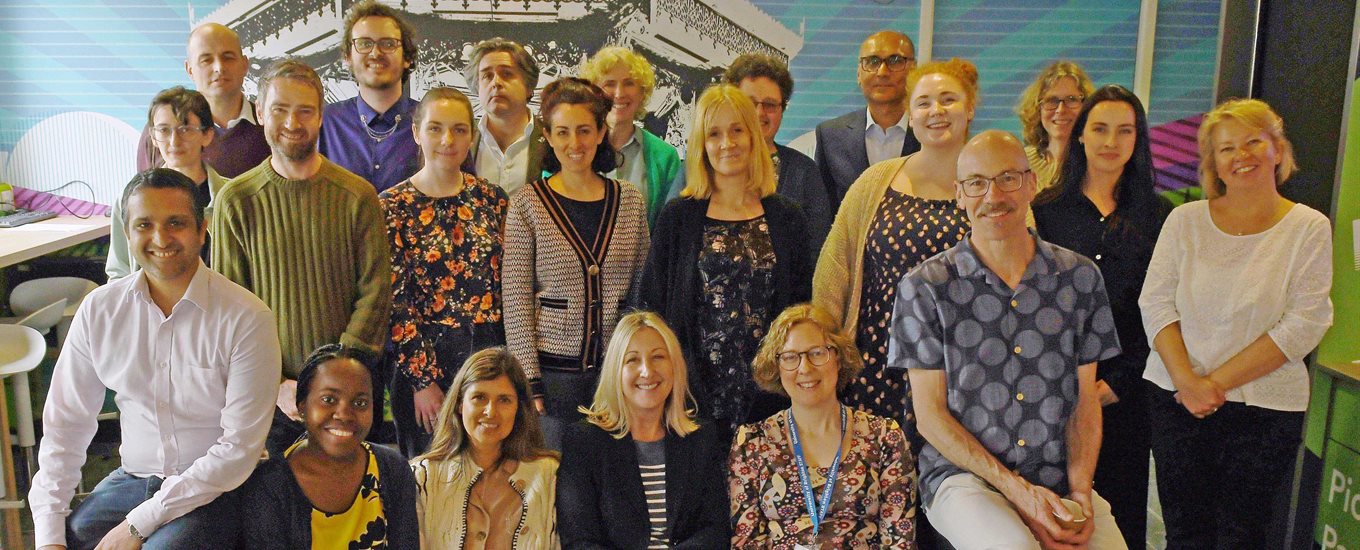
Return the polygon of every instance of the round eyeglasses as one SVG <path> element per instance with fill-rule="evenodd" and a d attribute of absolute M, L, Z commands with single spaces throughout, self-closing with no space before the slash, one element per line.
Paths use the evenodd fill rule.
<path fill-rule="evenodd" d="M 787 351 L 780 353 L 777 357 L 780 368 L 786 371 L 793 371 L 798 369 L 804 356 L 808 362 L 815 366 L 822 366 L 827 364 L 836 354 L 836 348 L 829 345 L 822 345 L 800 352 Z"/>

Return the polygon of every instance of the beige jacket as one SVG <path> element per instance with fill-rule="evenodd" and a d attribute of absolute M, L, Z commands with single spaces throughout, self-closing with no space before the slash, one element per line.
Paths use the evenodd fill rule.
<path fill-rule="evenodd" d="M 420 546 L 422 550 L 462 550 L 466 531 L 466 511 L 471 488 L 481 476 L 483 470 L 473 462 L 469 454 L 465 453 L 457 458 L 443 461 L 420 460 L 412 463 L 417 487 L 416 510 L 420 532 Z M 527 550 L 561 549 L 556 526 L 555 492 L 558 460 L 554 458 L 542 458 L 534 461 L 521 462 L 510 478 L 512 487 L 520 494 L 524 508 L 523 515 L 513 539 L 513 548 Z"/>

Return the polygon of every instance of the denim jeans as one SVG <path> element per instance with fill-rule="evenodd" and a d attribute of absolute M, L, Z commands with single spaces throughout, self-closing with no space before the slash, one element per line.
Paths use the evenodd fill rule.
<path fill-rule="evenodd" d="M 127 514 L 155 494 L 160 488 L 163 480 L 158 477 L 137 478 L 119 468 L 99 483 L 90 495 L 73 510 L 66 523 L 67 548 L 71 550 L 93 549 L 103 537 L 125 520 Z M 148 550 L 231 548 L 235 543 L 239 520 L 234 503 L 236 497 L 231 493 L 225 493 L 211 502 L 165 524 L 152 533 L 143 547 Z"/>

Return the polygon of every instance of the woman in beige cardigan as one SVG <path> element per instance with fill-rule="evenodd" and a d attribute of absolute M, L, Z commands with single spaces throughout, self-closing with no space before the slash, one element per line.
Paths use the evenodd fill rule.
<path fill-rule="evenodd" d="M 977 100 L 977 71 L 971 62 L 957 59 L 918 66 L 908 77 L 909 125 L 922 146 L 918 154 L 877 163 L 864 172 L 846 193 L 818 262 L 814 278 L 813 302 L 834 316 L 844 334 L 853 336 L 866 366 L 843 392 L 845 405 L 898 421 L 915 449 L 919 448 L 906 372 L 887 369 L 888 329 L 898 282 L 913 266 L 962 240 L 970 227 L 964 213 L 955 203 L 954 181 L 957 158 L 966 141 Z"/>

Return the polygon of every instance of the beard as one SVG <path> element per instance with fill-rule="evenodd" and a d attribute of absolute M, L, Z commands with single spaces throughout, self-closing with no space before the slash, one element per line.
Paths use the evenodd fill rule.
<path fill-rule="evenodd" d="M 277 138 L 268 140 L 273 154 L 295 162 L 299 162 L 307 160 L 316 153 L 317 147 L 317 139 L 312 139 L 304 143 L 289 142 L 285 142 Z"/>

